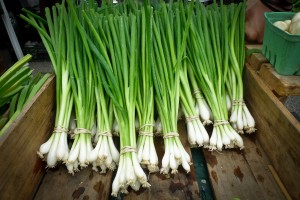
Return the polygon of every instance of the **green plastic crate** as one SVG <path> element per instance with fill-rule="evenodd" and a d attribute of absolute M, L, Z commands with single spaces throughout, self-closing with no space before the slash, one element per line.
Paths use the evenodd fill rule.
<path fill-rule="evenodd" d="M 300 35 L 292 35 L 274 26 L 273 23 L 277 21 L 283 21 L 292 18 L 295 13 L 291 12 L 265 12 L 265 27 L 263 44 L 262 51 L 265 56 L 274 67 L 277 72 L 282 75 L 300 75 Z"/>

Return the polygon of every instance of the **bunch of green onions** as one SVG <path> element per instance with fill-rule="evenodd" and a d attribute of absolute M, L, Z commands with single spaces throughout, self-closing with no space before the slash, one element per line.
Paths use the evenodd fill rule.
<path fill-rule="evenodd" d="M 141 187 L 148 187 L 151 185 L 147 182 L 147 178 L 139 163 L 137 155 L 137 148 L 135 130 L 135 118 L 136 108 L 138 68 L 139 58 L 137 54 L 140 45 L 138 36 L 140 29 L 140 20 L 139 13 L 131 13 L 127 15 L 122 14 L 114 16 L 110 14 L 104 16 L 103 36 L 96 31 L 97 25 L 93 13 L 83 13 L 91 31 L 91 37 L 94 43 L 90 43 L 90 46 L 101 65 L 99 76 L 106 92 L 110 97 L 114 107 L 114 112 L 120 131 L 120 154 L 118 170 L 112 185 L 112 195 L 115 196 L 120 192 L 127 193 L 128 185 L 136 191 Z"/>
<path fill-rule="evenodd" d="M 222 0 L 219 8 L 215 3 L 206 8 L 201 4 L 197 4 L 193 18 L 193 22 L 191 28 L 191 34 L 189 40 L 188 51 L 188 55 L 192 69 L 189 73 L 193 72 L 201 89 L 203 92 L 212 111 L 214 119 L 214 126 L 212 134 L 210 138 L 210 143 L 209 148 L 212 150 L 217 149 L 222 150 L 223 146 L 226 148 L 232 148 L 236 146 L 240 148 L 244 147 L 242 138 L 240 136 L 231 126 L 228 121 L 228 115 L 226 99 L 226 90 L 225 85 L 228 71 L 229 59 L 231 52 L 228 52 L 228 15 L 230 14 L 227 10 L 227 6 L 223 6 Z M 240 8 L 245 4 L 241 3 L 237 5 L 232 4 L 233 10 L 236 10 L 236 18 L 238 18 L 240 13 L 246 12 Z"/>
<path fill-rule="evenodd" d="M 57 4 L 56 6 L 52 6 L 52 13 L 48 7 L 45 11 L 46 15 L 46 20 L 26 10 L 24 10 L 28 16 L 20 15 L 22 19 L 23 19 L 36 28 L 43 42 L 52 63 L 56 77 L 56 108 L 55 127 L 51 136 L 45 143 L 41 145 L 37 153 L 42 159 L 46 159 L 48 168 L 55 167 L 58 161 L 67 162 L 69 157 L 69 148 L 67 140 L 68 129 L 70 121 L 70 117 L 73 105 L 73 97 L 71 92 L 70 69 L 70 65 L 69 61 L 70 55 L 69 47 L 71 42 L 68 38 L 68 32 L 69 30 L 64 27 L 68 27 L 67 14 L 63 3 L 62 5 Z"/>
<path fill-rule="evenodd" d="M 136 107 L 138 118 L 139 130 L 139 134 L 137 143 L 138 159 L 141 164 L 147 166 L 150 173 L 159 171 L 158 164 L 158 158 L 154 144 L 153 134 L 154 128 L 154 89 L 153 84 L 151 62 L 152 52 L 152 48 L 151 44 L 152 38 L 151 26 L 152 22 L 152 11 L 150 6 L 145 6 L 141 11 L 141 39 L 140 37 L 141 45 L 141 58 L 139 63 L 141 67 L 138 69 L 141 76 L 138 86 L 137 102 Z"/>
<path fill-rule="evenodd" d="M 180 72 L 181 87 L 180 94 L 180 101 L 182 105 L 184 113 L 186 119 L 188 138 L 191 147 L 200 147 L 202 146 L 207 147 L 209 143 L 209 136 L 201 121 L 200 120 L 199 116 L 203 115 L 203 113 L 208 113 L 208 118 L 210 115 L 208 109 L 203 98 L 199 98 L 199 96 L 197 96 L 196 100 L 201 103 L 197 105 L 203 106 L 205 107 L 199 107 L 199 112 L 201 113 L 198 113 L 195 107 L 195 103 L 194 99 L 192 95 L 191 88 L 189 84 L 189 80 L 187 70 L 187 61 L 185 61 L 182 68 Z M 203 121 L 205 125 L 211 123 L 209 119 L 209 118 Z M 197 93 L 195 94 L 202 95 L 198 93 Z"/>
<path fill-rule="evenodd" d="M 180 72 L 182 65 L 182 59 L 185 51 L 187 34 L 189 29 L 191 12 L 193 7 L 191 3 L 188 17 L 185 22 L 180 16 L 178 6 L 174 14 L 172 9 L 172 4 L 167 5 L 162 3 L 161 8 L 154 11 L 153 30 L 153 49 L 154 53 L 152 59 L 154 60 L 153 69 L 153 79 L 155 90 L 155 98 L 158 112 L 161 122 L 165 148 L 165 152 L 162 161 L 161 173 L 168 174 L 170 169 L 173 174 L 177 173 L 178 166 L 182 165 L 184 169 L 189 173 L 191 161 L 189 154 L 185 150 L 179 138 L 179 134 L 177 130 L 177 119 L 179 106 L 180 92 Z M 182 22 L 184 25 L 180 26 Z"/>
<path fill-rule="evenodd" d="M 76 123 L 76 127 L 73 134 L 74 141 L 73 141 L 67 163 L 68 168 L 70 173 L 73 173 L 72 167 L 76 170 L 78 165 L 82 168 L 87 167 L 89 163 L 88 159 L 89 155 L 93 148 L 92 143 L 92 128 L 95 123 L 95 111 L 96 105 L 95 90 L 95 86 L 94 82 L 96 81 L 95 72 L 95 64 L 84 34 L 83 19 L 81 12 L 82 6 L 74 6 L 74 3 L 68 1 L 69 13 L 69 17 L 66 17 L 66 23 L 69 23 L 69 27 L 65 26 L 68 31 L 68 38 L 70 42 L 66 42 L 69 44 L 69 51 L 70 55 L 69 59 L 71 67 L 70 70 L 71 86 L 74 99 Z"/>
<path fill-rule="evenodd" d="M 108 169 L 113 170 L 118 167 L 112 187 L 112 195 L 116 196 L 119 192 L 126 193 L 129 186 L 135 190 L 150 186 L 142 167 L 147 167 L 150 172 L 158 172 L 158 160 L 153 138 L 155 131 L 162 132 L 165 149 L 160 171 L 165 174 L 176 173 L 180 164 L 188 173 L 190 170 L 191 158 L 182 145 L 177 128 L 177 121 L 181 107 L 187 123 L 188 140 L 193 148 L 203 146 L 212 150 L 225 148 L 244 147 L 242 138 L 234 128 L 248 132 L 254 132 L 254 121 L 243 101 L 242 79 L 241 78 L 244 60 L 243 38 L 236 35 L 243 35 L 245 10 L 245 3 L 225 5 L 221 2 L 220 7 L 215 3 L 208 6 L 198 3 L 171 2 L 167 4 L 163 2 L 152 6 L 148 0 L 143 4 L 127 0 L 117 5 L 104 4 L 100 9 L 93 0 L 79 2 L 80 4 L 67 0 L 68 7 L 63 3 L 46 9 L 46 21 L 26 10 L 27 16 L 20 16 L 37 29 L 48 52 L 56 74 L 57 110 L 54 130 L 50 139 L 41 146 L 38 154 L 43 158 L 47 156 L 47 166 L 54 167 L 59 160 L 64 162 L 71 174 L 91 164 L 96 172 L 100 168 L 103 173 Z M 120 150 L 117 149 L 113 141 L 113 131 L 118 132 L 120 139 Z M 214 127 L 210 138 L 204 126 L 209 124 L 214 120 Z M 69 150 L 67 138 L 69 132 L 73 142 Z M 154 124 L 155 116 L 158 120 Z M 139 133 L 136 137 L 136 128 Z M 239 119 L 243 121 L 242 126 Z"/>
<path fill-rule="evenodd" d="M 24 87 L 25 83 L 29 80 L 31 75 L 32 75 L 32 70 L 30 70 L 29 66 L 26 66 L 26 63 L 30 61 L 32 57 L 32 56 L 28 54 L 18 61 L 5 72 L 0 78 L 0 107 L 1 107 L 9 102 L 15 94 L 16 94 Z"/>
<path fill-rule="evenodd" d="M 7 128 L 4 128 L 4 126 L 9 126 L 8 121 L 11 116 L 8 116 L 8 105 L 10 104 L 14 105 L 14 100 L 15 102 L 18 95 L 18 94 L 24 87 L 30 78 L 31 74 L 32 76 L 32 72 L 30 69 L 26 64 L 31 58 L 31 55 L 26 55 L 7 70 L 0 78 L 0 107 L 1 111 L 0 116 L 0 131 L 1 129 L 0 136 L 1 136 Z"/>
<path fill-rule="evenodd" d="M 203 125 L 208 125 L 212 124 L 212 122 L 213 116 L 210 108 L 204 96 L 203 97 L 203 93 L 200 89 L 198 85 L 194 74 L 192 71 L 190 66 L 187 67 L 188 76 L 188 80 L 190 84 L 190 91 L 193 91 L 194 98 L 196 102 L 195 110 L 200 117 L 202 121 Z M 186 65 L 189 65 L 189 62 L 187 62 Z"/>
<path fill-rule="evenodd" d="M 45 82 L 49 78 L 50 74 L 44 74 L 46 75 L 38 74 L 33 77 L 32 75 L 32 71 L 29 67 L 28 63 L 32 57 L 32 56 L 28 54 L 19 60 L 0 77 L 0 108 L 7 110 L 0 118 L 0 136 L 4 134 L 4 133 L 10 126 L 13 122 L 19 115 L 23 109 L 37 93 Z M 8 111 L 6 108 L 8 104 L 9 106 Z"/>
<path fill-rule="evenodd" d="M 224 19 L 227 25 L 229 20 L 231 23 L 228 27 L 227 39 L 229 52 L 228 70 L 226 80 L 226 89 L 229 95 L 231 104 L 231 112 L 230 121 L 234 128 L 240 133 L 244 133 L 244 129 L 248 133 L 253 133 L 255 130 L 255 122 L 246 105 L 244 102 L 243 93 L 243 87 L 242 74 L 244 65 L 245 57 L 244 34 L 245 24 L 243 19 L 245 19 L 245 3 L 240 6 L 235 7 L 231 5 L 228 7 L 228 11 L 227 18 Z"/>
<path fill-rule="evenodd" d="M 114 105 L 112 101 L 105 92 L 104 84 L 102 84 L 102 75 L 103 71 L 101 66 L 102 64 L 97 56 L 101 54 L 96 50 L 97 54 L 93 58 L 95 65 L 95 74 L 97 74 L 95 82 L 95 91 L 96 105 L 97 129 L 94 141 L 96 144 L 94 149 L 89 153 L 88 157 L 88 161 L 93 164 L 93 169 L 98 172 L 98 167 L 100 167 L 102 173 L 106 173 L 106 169 L 114 170 L 118 164 L 120 155 L 113 141 L 112 136 L 112 128 L 114 117 Z M 95 12 L 91 13 L 85 12 L 82 14 L 87 22 L 87 24 L 94 33 L 98 32 L 104 32 L 103 27 L 108 24 L 102 20 L 96 21 L 97 17 L 102 17 Z M 97 36 L 94 42 L 96 45 L 98 41 L 101 48 L 106 48 L 102 42 L 98 40 L 99 38 Z M 113 39 L 109 37 L 110 41 Z M 116 38 L 116 35 L 112 36 Z M 93 34 L 91 37 L 94 38 Z M 94 16 L 95 18 L 91 17 Z"/>

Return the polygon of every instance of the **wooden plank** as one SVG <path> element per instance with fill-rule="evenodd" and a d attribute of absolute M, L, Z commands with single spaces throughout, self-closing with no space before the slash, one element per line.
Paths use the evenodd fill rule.
<path fill-rule="evenodd" d="M 44 174 L 45 165 L 37 155 L 36 152 L 41 144 L 49 137 L 49 133 L 54 124 L 54 104 L 53 99 L 55 99 L 55 83 L 54 78 L 52 75 L 37 94 L 25 108 L 15 121 L 0 139 L 0 199 L 32 199 L 33 196 Z"/>
<path fill-rule="evenodd" d="M 68 173 L 66 168 L 64 165 L 60 165 L 54 169 L 48 170 L 44 178 L 34 199 L 37 200 L 49 200 L 58 199 L 69 200 L 78 199 L 87 200 L 89 199 L 94 200 L 107 199 L 109 198 L 113 172 L 110 171 L 105 174 L 101 174 L 94 171 L 89 167 L 86 168 L 77 173 L 73 176 Z"/>
<path fill-rule="evenodd" d="M 250 64 L 251 67 L 255 70 L 259 70 L 262 65 L 262 64 L 267 63 L 269 62 L 263 54 L 259 53 L 255 53 L 251 54 L 252 55 L 246 57 L 246 62 Z M 247 44 L 246 46 L 246 50 L 255 49 L 261 49 L 262 47 L 262 45 L 260 44 Z"/>
<path fill-rule="evenodd" d="M 277 73 L 272 65 L 268 63 L 264 63 L 261 67 L 258 74 L 270 89 L 271 91 L 275 92 L 276 95 L 283 96 L 299 96 L 300 94 L 300 76 L 284 76 L 280 75 Z"/>
<path fill-rule="evenodd" d="M 192 164 L 191 168 L 191 172 L 187 175 L 181 166 L 179 169 L 178 174 L 174 175 L 170 175 L 169 177 L 159 173 L 151 174 L 149 177 L 149 182 L 151 185 L 151 189 L 142 189 L 137 192 L 130 190 L 129 194 L 125 196 L 124 200 L 149 199 L 174 200 L 179 199 L 177 200 L 192 199 L 200 199 L 200 194 L 194 167 Z M 187 135 L 185 125 L 183 121 L 179 121 L 178 126 L 178 130 L 180 134 L 180 138 L 187 152 L 191 156 L 190 146 L 187 139 Z M 160 162 L 163 156 L 164 152 L 164 148 L 163 139 L 160 137 L 155 139 L 156 148 Z"/>
<path fill-rule="evenodd" d="M 268 160 L 261 147 L 255 139 L 255 137 L 251 137 L 243 137 L 245 148 L 244 150 L 225 150 L 221 152 L 204 150 L 204 153 L 209 173 L 215 196 L 217 200 L 230 199 L 236 198 L 243 199 L 284 199 L 283 195 L 280 191 L 268 169 Z"/>
<path fill-rule="evenodd" d="M 299 188 L 300 172 L 300 124 L 264 83 L 261 79 L 250 66 L 246 65 L 244 76 L 245 99 L 248 106 L 256 121 L 256 126 L 258 130 L 256 135 L 259 142 L 261 144 L 271 163 L 276 170 L 279 176 L 293 199 L 300 199 L 300 192 Z"/>

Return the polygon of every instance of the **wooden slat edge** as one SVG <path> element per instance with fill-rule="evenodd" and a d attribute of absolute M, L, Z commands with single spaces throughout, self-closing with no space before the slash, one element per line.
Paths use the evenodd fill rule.
<path fill-rule="evenodd" d="M 282 96 L 296 96 L 300 95 L 300 76 L 283 76 L 277 73 L 272 65 L 268 63 L 264 63 L 261 67 L 259 73 L 259 74 L 262 79 L 272 91 L 274 91 L 277 95 Z"/>
<path fill-rule="evenodd" d="M 263 54 L 259 53 L 254 53 L 246 57 L 246 61 L 249 63 L 254 70 L 259 70 L 262 65 L 262 64 L 270 62 L 265 58 L 265 56 Z M 260 44 L 247 44 L 245 47 L 247 52 L 247 50 L 256 49 L 261 49 L 262 47 L 262 45 Z"/>

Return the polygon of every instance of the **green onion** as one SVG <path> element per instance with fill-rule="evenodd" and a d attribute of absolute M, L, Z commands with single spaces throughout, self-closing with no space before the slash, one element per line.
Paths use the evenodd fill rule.
<path fill-rule="evenodd" d="M 167 5 L 163 2 L 162 5 L 161 10 L 154 11 L 153 30 L 154 37 L 153 44 L 154 53 L 152 59 L 154 60 L 153 71 L 153 81 L 155 89 L 155 99 L 159 116 L 162 124 L 162 128 L 165 146 L 165 152 L 162 161 L 162 166 L 161 173 L 168 174 L 170 169 L 172 174 L 177 173 L 177 169 L 179 165 L 182 165 L 184 169 L 188 172 L 190 171 L 190 157 L 185 150 L 179 139 L 179 135 L 177 129 L 177 118 L 179 105 L 180 89 L 180 72 L 182 65 L 182 58 L 184 54 L 186 45 L 186 41 L 188 30 L 190 24 L 192 4 L 189 10 L 189 18 L 183 27 L 176 26 L 176 22 L 179 23 L 180 17 L 173 17 L 173 12 L 171 9 L 167 9 Z M 183 31 L 183 37 L 176 36 L 175 38 L 174 33 Z M 173 5 L 169 3 L 168 8 L 171 8 Z M 176 52 L 175 47 L 178 48 Z"/>
<path fill-rule="evenodd" d="M 138 87 L 137 98 L 137 106 L 136 108 L 138 117 L 139 127 L 139 135 L 137 145 L 138 155 L 138 159 L 141 164 L 146 166 L 151 173 L 159 171 L 158 164 L 158 157 L 155 149 L 153 136 L 154 122 L 154 90 L 153 85 L 151 64 L 152 50 L 151 46 L 152 36 L 151 27 L 152 21 L 152 10 L 149 5 L 145 4 L 141 11 L 142 12 L 141 21 L 141 31 L 140 35 L 141 45 L 141 58 L 139 62 L 140 67 L 139 72 L 141 78 L 136 81 L 139 81 Z"/>
<path fill-rule="evenodd" d="M 191 28 L 191 33 L 188 48 L 188 56 L 190 59 L 192 69 L 199 85 L 205 96 L 214 116 L 214 128 L 210 140 L 210 144 L 209 148 L 212 150 L 217 149 L 221 151 L 224 145 L 226 149 L 236 146 L 243 148 L 243 142 L 241 138 L 233 129 L 229 124 L 228 119 L 228 115 L 226 102 L 225 81 L 226 79 L 224 75 L 227 69 L 226 57 L 227 57 L 226 35 L 227 27 L 219 25 L 221 24 L 226 24 L 226 13 L 223 13 L 225 9 L 221 1 L 221 6 L 220 8 L 213 4 L 206 9 L 202 4 L 196 6 L 196 14 L 193 19 L 194 19 Z M 221 18 L 221 13 L 223 14 Z"/>
<path fill-rule="evenodd" d="M 9 102 L 11 98 L 23 88 L 25 84 L 30 78 L 32 71 L 29 67 L 24 65 L 32 58 L 32 56 L 28 54 L 18 61 L 3 74 L 0 78 L 0 107 L 1 107 Z"/>
<path fill-rule="evenodd" d="M 101 73 L 101 62 L 94 55 L 95 67 L 95 73 L 99 75 L 96 76 L 95 85 L 95 91 L 97 118 L 97 132 L 95 136 L 95 142 L 97 143 L 94 149 L 89 153 L 87 158 L 89 162 L 93 164 L 93 169 L 98 172 L 98 167 L 102 168 L 101 169 L 101 173 L 105 173 L 107 169 L 114 170 L 119 162 L 119 152 L 116 148 L 112 139 L 112 131 L 111 131 L 113 120 L 113 111 L 110 100 L 107 94 L 105 93 L 100 74 Z M 104 33 L 100 23 L 96 24 L 96 18 L 99 17 L 97 13 L 93 13 L 89 15 L 85 12 L 83 12 L 83 16 L 92 30 L 97 34 L 95 29 L 100 29 L 102 33 Z M 92 22 L 97 25 L 93 28 Z M 104 43 L 102 47 L 105 48 Z"/>
<path fill-rule="evenodd" d="M 68 126 L 69 126 L 71 112 L 73 104 L 73 98 L 71 94 L 71 89 L 69 65 L 70 63 L 67 62 L 69 57 L 68 52 L 69 52 L 66 48 L 70 43 L 66 43 L 67 33 L 68 22 L 66 24 L 66 10 L 64 4 L 53 6 L 52 9 L 52 16 L 49 8 L 45 9 L 47 25 L 41 18 L 37 17 L 29 11 L 26 11 L 27 15 L 28 16 L 20 15 L 22 19 L 23 19 L 36 28 L 44 44 L 49 56 L 56 75 L 56 108 L 55 127 L 52 135 L 45 143 L 41 145 L 37 154 L 43 159 L 46 157 L 48 167 L 55 167 L 57 161 L 62 160 L 63 162 L 67 162 L 69 155 L 69 149 L 67 141 Z"/>
<path fill-rule="evenodd" d="M 138 161 L 136 150 L 135 123 L 135 114 L 137 90 L 137 67 L 138 59 L 137 54 L 139 45 L 138 41 L 137 32 L 140 29 L 136 14 L 130 12 L 128 15 L 122 14 L 118 16 L 107 15 L 105 19 L 112 23 L 105 25 L 104 30 L 108 37 L 107 39 L 108 43 L 107 50 L 111 56 L 108 59 L 107 52 L 105 52 L 103 42 L 106 39 L 101 39 L 99 35 L 96 31 L 93 31 L 91 36 L 99 48 L 94 48 L 92 43 L 90 43 L 90 47 L 94 49 L 94 55 L 98 58 L 101 65 L 100 73 L 101 77 L 101 81 L 105 90 L 112 100 L 114 107 L 114 111 L 116 119 L 120 128 L 120 148 L 121 148 L 119 165 L 116 176 L 113 182 L 112 191 L 112 195 L 116 196 L 119 191 L 126 192 L 129 185 L 134 189 L 138 190 L 140 186 L 147 187 L 151 186 L 147 182 L 147 178 Z M 88 23 L 91 30 L 94 30 L 93 23 Z M 118 35 L 115 33 L 119 34 L 118 38 L 110 36 Z M 89 22 L 88 18 L 85 19 Z"/>
<path fill-rule="evenodd" d="M 229 44 L 229 59 L 228 63 L 229 63 L 227 78 L 226 82 L 227 90 L 232 102 L 230 121 L 234 128 L 240 133 L 244 133 L 243 129 L 248 133 L 253 133 L 255 130 L 255 122 L 246 105 L 244 102 L 243 93 L 243 85 L 242 76 L 244 60 L 245 60 L 244 31 L 245 23 L 244 25 L 245 15 L 245 3 L 234 6 L 229 7 L 229 19 L 231 23 L 226 30 L 226 35 L 228 39 L 225 44 Z M 228 21 L 224 21 L 226 24 L 227 26 Z"/>
<path fill-rule="evenodd" d="M 0 136 L 4 134 L 4 133 L 11 125 L 16 119 L 20 114 L 24 108 L 32 99 L 40 89 L 45 82 L 49 78 L 50 74 L 46 74 L 42 76 L 38 75 L 34 78 L 30 79 L 28 84 L 24 86 L 22 90 L 13 97 L 10 103 L 9 112 L 9 113 L 8 117 L 4 118 L 1 123 L 4 123 L 5 121 L 5 125 L 3 124 L 0 130 Z"/>
<path fill-rule="evenodd" d="M 200 120 L 195 108 L 195 104 L 191 91 L 188 80 L 187 71 L 187 62 L 184 62 L 183 66 L 180 72 L 181 87 L 180 94 L 180 99 L 185 115 L 187 126 L 188 139 L 191 146 L 192 147 L 200 147 L 202 146 L 207 147 L 209 142 L 209 137 L 207 132 Z"/>
<path fill-rule="evenodd" d="M 0 126 L 0 135 L 1 137 L 4 133 L 21 113 L 23 109 L 29 102 L 34 96 L 49 77 L 49 74 L 44 75 L 41 79 L 41 75 L 37 75 L 36 77 L 32 78 L 32 71 L 29 67 L 28 63 L 32 57 L 32 56 L 28 54 L 18 61 L 10 68 L 0 77 L 0 108 L 5 106 L 9 104 L 9 111 L 0 118 L 1 123 Z"/>

